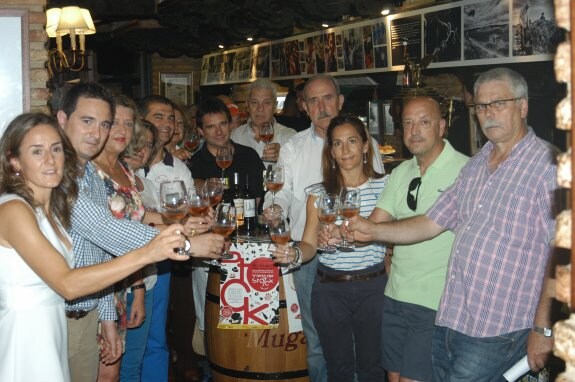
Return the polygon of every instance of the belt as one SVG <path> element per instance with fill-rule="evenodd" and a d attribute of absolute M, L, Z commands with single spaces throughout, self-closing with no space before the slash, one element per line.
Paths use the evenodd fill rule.
<path fill-rule="evenodd" d="M 77 311 L 66 311 L 66 317 L 72 319 L 78 320 L 88 315 L 89 312 L 90 314 L 90 311 L 79 310 Z"/>
<path fill-rule="evenodd" d="M 379 271 L 367 274 L 328 274 L 318 269 L 317 274 L 319 277 L 321 282 L 344 282 L 363 281 L 372 279 L 380 276 L 386 273 L 385 268 L 384 268 Z"/>

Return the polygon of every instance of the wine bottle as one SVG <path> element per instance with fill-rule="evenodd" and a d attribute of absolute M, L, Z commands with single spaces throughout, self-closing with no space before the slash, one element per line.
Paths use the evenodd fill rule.
<path fill-rule="evenodd" d="M 242 191 L 241 195 L 243 200 L 244 206 L 244 225 L 243 230 L 246 235 L 255 235 L 257 227 L 256 223 L 256 213 L 255 196 L 253 192 L 249 189 L 249 177 L 250 176 L 246 175 L 246 182 Z"/>
<path fill-rule="evenodd" d="M 231 206 L 232 204 L 232 188 L 229 183 L 229 177 L 228 179 L 227 177 L 223 179 L 223 185 L 224 189 L 222 195 L 222 202 L 224 205 Z"/>
<path fill-rule="evenodd" d="M 238 233 L 242 232 L 243 227 L 244 223 L 244 202 L 242 194 L 242 190 L 240 188 L 240 175 L 236 171 L 233 175 L 234 183 L 231 189 L 230 195 L 231 193 L 232 202 L 235 207 L 236 211 L 236 228 Z"/>
<path fill-rule="evenodd" d="M 404 75 L 403 80 L 403 86 L 407 88 L 411 88 L 413 85 L 413 72 L 411 66 L 408 61 L 405 64 L 403 74 Z"/>

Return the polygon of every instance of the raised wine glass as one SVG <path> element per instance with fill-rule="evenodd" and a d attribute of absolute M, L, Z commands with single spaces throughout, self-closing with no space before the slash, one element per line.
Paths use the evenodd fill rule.
<path fill-rule="evenodd" d="M 201 217 L 206 215 L 210 207 L 210 202 L 209 197 L 205 191 L 206 190 L 197 190 L 194 192 L 188 192 L 188 210 L 190 215 L 194 217 Z"/>
<path fill-rule="evenodd" d="M 215 213 L 215 217 L 214 221 L 212 225 L 212 231 L 217 234 L 225 236 L 225 240 L 229 242 L 229 236 L 236 228 L 236 214 L 235 207 L 227 204 L 222 204 L 217 207 Z M 229 253 L 227 249 L 222 255 L 222 259 L 231 259 L 234 257 Z"/>
<path fill-rule="evenodd" d="M 347 235 L 347 228 L 349 224 L 349 218 L 359 214 L 360 205 L 361 201 L 361 194 L 359 189 L 352 189 L 343 187 L 341 191 L 339 197 L 340 201 L 338 210 L 340 216 L 344 217 L 344 223 L 346 228 L 346 232 L 341 243 L 337 246 L 341 250 L 353 250 L 355 247 L 354 243 L 349 241 Z"/>
<path fill-rule="evenodd" d="M 273 220 L 270 224 L 270 237 L 272 241 L 276 244 L 281 244 L 279 245 L 287 244 L 291 238 L 290 233 L 290 227 L 288 221 L 284 217 L 279 219 Z"/>
<path fill-rule="evenodd" d="M 261 125 L 260 130 L 260 138 L 266 145 L 272 142 L 274 137 L 274 129 L 272 124 L 268 122 L 265 122 Z"/>
<path fill-rule="evenodd" d="M 266 171 L 265 180 L 266 187 L 272 194 L 272 203 L 271 208 L 273 213 L 275 202 L 275 193 L 283 188 L 285 177 L 285 171 L 283 166 L 275 164 L 268 167 L 268 170 Z"/>
<path fill-rule="evenodd" d="M 225 169 L 231 166 L 232 162 L 232 155 L 231 151 L 229 147 L 218 147 L 216 157 L 216 163 L 222 170 L 222 177 L 221 175 L 222 180 L 224 179 L 225 171 Z"/>
<path fill-rule="evenodd" d="M 183 147 L 191 153 L 194 154 L 198 148 L 201 142 L 201 138 L 199 134 L 193 129 L 190 129 L 186 134 L 184 138 Z"/>
<path fill-rule="evenodd" d="M 185 185 L 183 181 L 171 181 L 169 182 L 165 182 L 160 185 L 160 194 L 161 212 L 163 219 L 167 224 L 182 223 L 187 214 L 188 210 L 187 198 Z M 177 253 L 181 255 L 186 254 L 186 248 L 178 248 Z"/>
<path fill-rule="evenodd" d="M 335 222 L 337 218 L 339 205 L 339 195 L 326 193 L 322 193 L 318 199 L 317 206 L 318 218 L 322 226 L 326 226 L 330 224 Z M 336 247 L 332 245 L 326 244 L 317 248 L 325 253 L 333 253 L 336 251 Z"/>
<path fill-rule="evenodd" d="M 223 184 L 222 179 L 218 178 L 210 178 L 205 181 L 202 192 L 206 195 L 209 200 L 210 207 L 214 207 L 222 200 L 224 187 Z"/>

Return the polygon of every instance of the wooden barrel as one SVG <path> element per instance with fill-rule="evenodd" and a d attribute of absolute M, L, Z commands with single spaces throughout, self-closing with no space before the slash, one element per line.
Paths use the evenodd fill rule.
<path fill-rule="evenodd" d="M 278 329 L 218 329 L 220 296 L 220 271 L 218 267 L 211 266 L 209 273 L 206 300 L 205 318 L 207 355 L 215 382 L 232 381 L 292 381 L 309 382 L 306 360 L 306 343 L 303 331 L 289 334 L 283 278 L 280 278 L 280 316 Z"/>

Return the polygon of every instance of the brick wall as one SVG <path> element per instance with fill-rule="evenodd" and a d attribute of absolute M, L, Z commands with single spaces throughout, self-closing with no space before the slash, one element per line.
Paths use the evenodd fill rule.
<path fill-rule="evenodd" d="M 48 52 L 46 47 L 47 37 L 44 28 L 46 21 L 45 12 L 46 0 L 2 0 L 0 4 L 0 9 L 8 9 L 27 10 L 29 24 L 28 28 L 29 48 L 29 77 L 30 111 L 37 111 L 50 112 L 47 105 L 49 96 L 46 84 L 48 76 L 44 66 L 48 57 Z"/>

